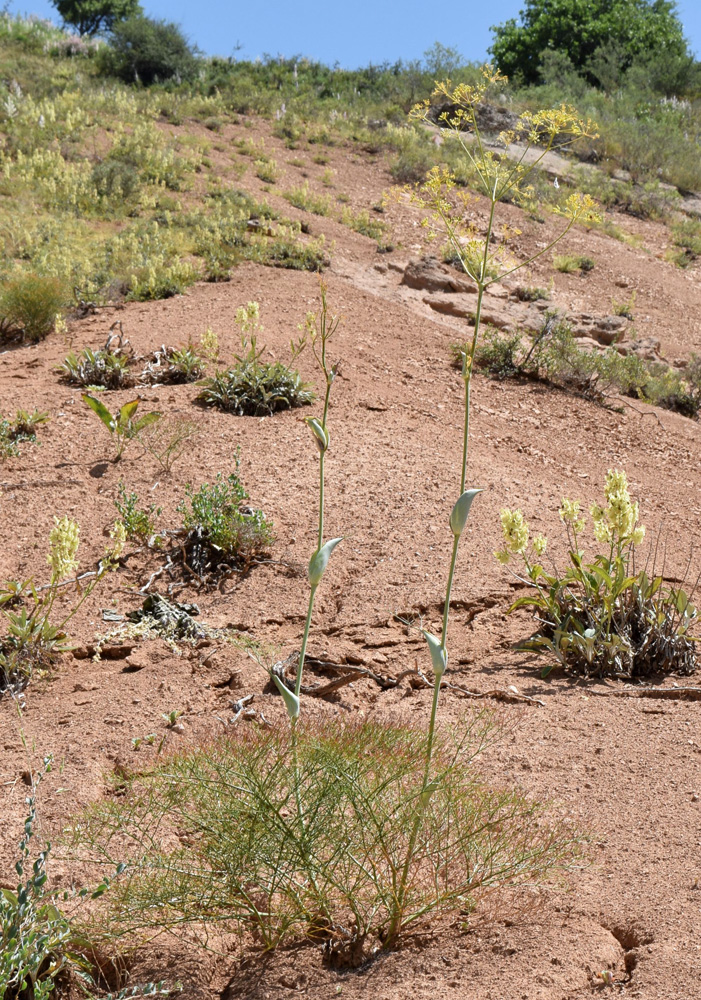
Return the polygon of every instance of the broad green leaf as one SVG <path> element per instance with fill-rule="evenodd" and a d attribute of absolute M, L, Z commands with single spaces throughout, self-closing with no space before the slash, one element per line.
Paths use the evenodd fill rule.
<path fill-rule="evenodd" d="M 297 718 L 300 713 L 300 700 L 281 680 L 274 672 L 271 676 L 278 690 L 282 696 L 286 706 L 289 718 L 292 720 Z"/>
<path fill-rule="evenodd" d="M 120 409 L 118 423 L 120 429 L 125 429 L 134 416 L 139 405 L 139 399 L 126 402 Z"/>
<path fill-rule="evenodd" d="M 153 411 L 136 420 L 138 421 L 131 422 L 130 431 L 131 436 L 135 436 L 137 434 L 145 427 L 157 422 L 161 417 L 161 413 L 158 411 Z"/>
<path fill-rule="evenodd" d="M 447 652 L 443 647 L 440 639 L 426 630 L 421 631 L 428 644 L 434 672 L 437 682 L 439 682 L 447 667 Z"/>
<path fill-rule="evenodd" d="M 83 402 L 96 413 L 112 435 L 116 429 L 116 421 L 105 405 L 93 396 L 87 393 L 82 394 Z"/>
<path fill-rule="evenodd" d="M 331 554 L 335 548 L 343 539 L 341 536 L 328 541 L 318 550 L 314 553 L 309 562 L 308 573 L 310 584 L 313 587 L 318 586 L 327 566 Z"/>
<path fill-rule="evenodd" d="M 450 516 L 450 527 L 452 532 L 455 537 L 459 537 L 463 531 L 470 511 L 471 505 L 476 495 L 483 491 L 481 488 L 477 488 L 464 491 L 455 504 Z"/>

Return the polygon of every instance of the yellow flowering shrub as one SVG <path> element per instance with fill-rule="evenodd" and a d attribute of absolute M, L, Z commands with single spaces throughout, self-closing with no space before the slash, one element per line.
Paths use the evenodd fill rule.
<path fill-rule="evenodd" d="M 595 542 L 604 549 L 587 559 L 583 547 L 587 522 L 578 500 L 563 498 L 559 512 L 568 540 L 568 568 L 561 573 L 554 564 L 548 573 L 541 562 L 548 542 L 541 534 L 530 540 L 529 526 L 521 510 L 501 510 L 503 547 L 494 554 L 503 566 L 517 559 L 524 570 L 515 576 L 535 591 L 515 601 L 509 612 L 525 607 L 532 609 L 539 624 L 537 632 L 517 648 L 548 654 L 552 660 L 543 672 L 546 676 L 555 665 L 589 676 L 613 676 L 631 678 L 667 673 L 691 674 L 697 667 L 695 640 L 690 631 L 699 618 L 683 588 L 664 588 L 662 576 L 636 570 L 635 549 L 645 541 L 645 527 L 639 523 L 639 504 L 631 499 L 627 477 L 624 471 L 608 470 L 604 491 L 605 504 L 590 506 L 591 529 Z"/>

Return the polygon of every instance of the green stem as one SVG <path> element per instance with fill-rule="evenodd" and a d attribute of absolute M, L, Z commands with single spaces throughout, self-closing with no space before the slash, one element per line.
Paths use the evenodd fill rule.
<path fill-rule="evenodd" d="M 317 551 L 321 549 L 323 542 L 324 516 L 325 490 L 325 479 L 324 475 L 325 465 L 325 453 L 321 452 L 319 458 L 319 512 L 318 535 L 318 542 Z"/>
<path fill-rule="evenodd" d="M 429 787 L 435 729 L 442 677 L 436 677 L 429 725 L 424 774 L 418 806 L 408 845 L 386 941 L 388 945 L 394 940 L 401 929 L 409 872 L 422 822 L 425 805 L 423 797 Z M 465 490 L 469 443 L 470 393 L 473 363 L 480 327 L 482 306 L 485 289 L 490 237 L 493 226 L 496 200 L 492 198 L 481 271 L 478 283 L 478 299 L 476 311 L 474 332 L 469 353 L 464 365 L 465 401 L 462 459 L 460 483 L 460 496 Z M 441 646 L 445 653 L 447 646 L 450 600 L 457 559 L 460 536 L 454 536 L 443 614 Z"/>
<path fill-rule="evenodd" d="M 298 666 L 297 675 L 295 686 L 295 695 L 299 698 L 301 689 L 303 668 L 310 628 L 316 590 L 316 586 L 311 586 L 307 614 Z"/>

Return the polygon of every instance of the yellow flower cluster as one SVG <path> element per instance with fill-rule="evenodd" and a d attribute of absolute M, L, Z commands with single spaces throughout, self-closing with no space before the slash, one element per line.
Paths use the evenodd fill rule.
<path fill-rule="evenodd" d="M 580 502 L 571 500 L 567 498 L 563 498 L 559 512 L 560 517 L 563 523 L 572 525 L 575 533 L 580 533 L 584 528 L 586 523 L 583 517 L 580 517 Z"/>
<path fill-rule="evenodd" d="M 236 310 L 235 319 L 243 334 L 255 334 L 263 330 L 263 328 L 259 321 L 260 313 L 259 302 L 252 301 L 240 307 Z"/>
<path fill-rule="evenodd" d="M 65 516 L 61 518 L 54 518 L 54 525 L 50 533 L 50 550 L 46 560 L 52 571 L 52 581 L 56 582 L 67 577 L 78 568 L 77 554 L 80 542 L 79 535 L 79 524 Z"/>
<path fill-rule="evenodd" d="M 529 540 L 529 528 L 521 510 L 512 510 L 505 508 L 500 513 L 503 537 L 505 542 L 504 549 L 494 553 L 500 563 L 506 564 L 510 561 L 511 556 L 525 553 Z"/>
<path fill-rule="evenodd" d="M 594 504 L 590 510 L 594 525 L 594 534 L 599 543 L 609 543 L 613 541 L 618 543 L 631 542 L 637 546 L 644 540 L 645 528 L 637 523 L 639 518 L 639 507 L 637 502 L 632 502 L 629 493 L 627 477 L 624 471 L 616 470 L 608 470 L 604 494 L 608 505 L 604 508 Z"/>

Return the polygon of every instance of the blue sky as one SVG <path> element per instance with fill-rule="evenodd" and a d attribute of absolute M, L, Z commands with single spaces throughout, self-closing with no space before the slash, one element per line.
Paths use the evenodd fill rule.
<path fill-rule="evenodd" d="M 331 3 L 327 0 L 264 0 L 258 3 L 233 3 L 229 0 L 203 0 L 193 4 L 191 0 L 141 0 L 149 16 L 173 20 L 181 24 L 190 39 L 208 54 L 231 55 L 239 43 L 239 58 L 254 58 L 263 54 L 304 55 L 329 63 L 352 68 L 370 63 L 418 58 L 436 41 L 455 48 L 469 60 L 484 59 L 491 39 L 490 26 L 518 14 L 523 0 L 464 0 L 459 4 L 438 6 L 418 0 L 354 0 L 348 3 Z M 698 0 L 679 0 L 678 9 L 688 39 L 697 56 L 701 54 L 701 5 Z M 48 0 L 13 0 L 9 8 L 15 13 L 29 12 L 56 19 L 56 11 Z"/>

